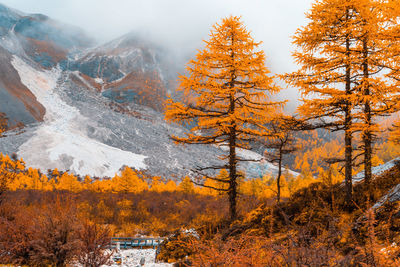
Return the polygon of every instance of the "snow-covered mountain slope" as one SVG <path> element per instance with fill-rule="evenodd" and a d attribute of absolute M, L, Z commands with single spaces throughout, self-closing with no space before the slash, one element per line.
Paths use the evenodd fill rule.
<path fill-rule="evenodd" d="M 54 69 L 50 71 L 38 71 L 25 62 L 21 59 L 15 56 L 11 62 L 20 75 L 22 83 L 26 85 L 46 109 L 45 122 L 35 131 L 35 135 L 19 147 L 18 155 L 24 158 L 28 166 L 44 169 L 52 169 L 61 167 L 61 169 L 68 169 L 75 173 L 83 175 L 88 174 L 94 176 L 113 176 L 124 165 L 133 167 L 137 169 L 143 169 L 147 167 L 144 163 L 145 156 L 140 155 L 118 149 L 104 144 L 88 137 L 82 128 L 89 119 L 81 115 L 77 109 L 68 105 L 53 91 L 58 86 L 57 82 L 62 72 L 58 69 Z"/>
<path fill-rule="evenodd" d="M 26 56 L 37 62 L 44 68 L 52 68 L 60 62 L 66 60 L 69 53 L 74 50 L 86 48 L 92 45 L 93 41 L 79 28 L 61 23 L 41 14 L 27 14 L 8 8 L 0 3 L 0 45 L 12 53 L 21 56 Z"/>
<path fill-rule="evenodd" d="M 168 55 L 170 52 L 164 50 L 153 43 L 138 35 L 130 33 L 105 44 L 89 49 L 66 62 L 62 62 L 61 66 L 64 70 L 77 71 L 84 80 L 99 91 L 102 95 L 119 104 L 128 104 L 132 102 L 139 104 L 148 106 L 159 111 L 162 111 L 162 102 L 166 99 L 167 93 L 174 83 L 173 82 L 176 78 L 177 71 L 174 63 L 168 60 Z"/>
<path fill-rule="evenodd" d="M 67 59 L 68 54 L 77 49 L 81 49 L 90 46 L 91 40 L 87 37 L 83 31 L 75 27 L 65 25 L 40 14 L 34 14 L 28 15 L 0 4 L 0 95 L 0 112 L 7 115 L 10 127 L 21 124 L 25 125 L 38 121 L 42 121 L 45 111 L 44 107 L 36 100 L 34 95 L 21 83 L 17 73 L 11 64 L 12 55 L 17 55 L 23 58 L 30 59 L 40 64 L 41 68 L 51 68 L 57 65 L 58 63 Z"/>

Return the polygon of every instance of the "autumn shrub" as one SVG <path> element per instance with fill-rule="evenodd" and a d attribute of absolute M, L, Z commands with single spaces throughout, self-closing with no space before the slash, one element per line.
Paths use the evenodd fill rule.
<path fill-rule="evenodd" d="M 32 210 L 26 209 L 22 210 L 18 209 L 18 205 L 14 205 L 15 209 L 10 209 L 3 204 L 0 208 L 2 211 L 0 218 L 0 263 L 8 264 L 27 265 L 31 264 L 31 257 L 35 252 L 35 248 L 32 242 L 36 237 L 35 228 L 33 219 L 34 213 Z"/>
<path fill-rule="evenodd" d="M 157 257 L 158 260 L 166 262 L 178 262 L 183 260 L 194 253 L 194 249 L 191 244 L 198 238 L 197 234 L 191 231 L 179 230 L 167 238 L 161 243 Z"/>
<path fill-rule="evenodd" d="M 109 248 L 111 237 L 111 230 L 109 227 L 100 225 L 86 220 L 82 224 L 80 228 L 77 233 L 77 237 L 80 243 L 78 252 L 76 257 L 76 261 L 85 267 L 99 267 L 106 264 L 110 264 L 113 251 L 107 251 Z"/>
<path fill-rule="evenodd" d="M 77 216 L 93 221 L 99 224 L 106 224 L 113 228 L 113 234 L 119 236 L 149 235 L 160 236 L 166 236 L 183 227 L 208 229 L 217 222 L 218 218 L 222 218 L 226 217 L 227 211 L 227 205 L 224 199 L 218 197 L 195 194 L 188 194 L 181 192 L 165 192 L 145 191 L 138 193 L 102 193 L 84 190 L 76 193 L 67 191 L 16 190 L 16 191 L 7 192 L 7 203 L 19 202 L 22 207 L 40 207 L 48 203 L 54 202 L 57 197 L 64 199 L 69 198 L 76 206 Z M 208 220 L 208 226 L 204 227 L 207 223 Z"/>
<path fill-rule="evenodd" d="M 31 256 L 31 262 L 36 265 L 45 264 L 56 266 L 66 266 L 67 263 L 72 262 L 79 248 L 79 241 L 77 235 L 78 220 L 76 216 L 77 212 L 74 203 L 67 200 L 56 199 L 56 201 L 42 206 L 34 218 L 35 232 L 34 238 L 31 242 L 34 248 L 34 252 Z"/>
<path fill-rule="evenodd" d="M 193 266 L 263 266 L 278 266 L 278 263 L 275 258 L 274 251 L 267 248 L 269 244 L 265 238 L 252 236 L 241 236 L 237 238 L 227 240 L 227 241 L 222 240 L 220 236 L 216 236 L 213 240 L 193 240 L 187 245 L 193 248 L 193 252 L 190 257 L 190 260 Z"/>
<path fill-rule="evenodd" d="M 223 240 L 218 234 L 213 240 L 192 240 L 189 246 L 194 247 L 194 253 L 190 256 L 190 260 L 193 266 L 269 266 L 273 267 L 278 266 L 346 266 L 347 262 L 345 257 L 341 256 L 337 251 L 328 244 L 312 238 L 305 233 L 288 234 L 283 240 L 243 234 Z"/>
<path fill-rule="evenodd" d="M 86 219 L 81 218 L 74 200 L 64 195 L 53 195 L 44 197 L 42 203 L 36 203 L 33 201 L 29 206 L 24 203 L 24 199 L 18 200 L 11 205 L 8 201 L 0 205 L 0 264 L 12 264 L 32 266 L 65 266 L 68 264 L 79 262 L 84 266 L 99 266 L 107 262 L 112 255 L 104 251 L 110 245 L 111 229 L 107 226 L 102 226 L 94 222 L 90 222 Z"/>
<path fill-rule="evenodd" d="M 41 266 L 46 265 L 59 266 L 63 266 L 72 261 L 76 254 L 79 244 L 76 235 L 76 228 L 78 224 L 74 207 L 71 203 L 58 199 L 45 205 L 37 206 L 25 206 L 17 202 L 17 212 L 12 216 L 4 216 L 0 217 L 0 262 L 4 263 L 21 264 L 25 264 L 31 266 Z"/>

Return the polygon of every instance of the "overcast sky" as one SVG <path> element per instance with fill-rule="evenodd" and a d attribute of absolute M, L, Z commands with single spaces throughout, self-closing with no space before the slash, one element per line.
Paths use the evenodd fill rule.
<path fill-rule="evenodd" d="M 291 57 L 291 37 L 297 28 L 307 23 L 304 14 L 311 6 L 312 0 L 0 0 L 4 4 L 27 13 L 41 13 L 61 21 L 81 27 L 100 41 L 110 40 L 131 31 L 139 31 L 148 35 L 157 41 L 173 47 L 186 53 L 202 47 L 202 40 L 207 38 L 212 25 L 228 15 L 240 15 L 247 28 L 251 31 L 256 41 L 263 41 L 262 47 L 265 51 L 267 56 L 267 64 L 274 73 L 283 73 L 296 69 Z"/>

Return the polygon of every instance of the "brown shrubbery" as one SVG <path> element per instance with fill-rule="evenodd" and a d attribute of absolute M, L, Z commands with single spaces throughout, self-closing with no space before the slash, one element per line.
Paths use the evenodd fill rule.
<path fill-rule="evenodd" d="M 76 206 L 72 200 L 68 198 L 56 198 L 52 200 L 48 199 L 47 204 L 41 203 L 24 206 L 19 203 L 8 202 L 0 207 L 0 263 L 34 266 L 66 266 L 67 263 L 75 262 L 77 260 L 85 266 L 101 266 L 97 262 L 106 262 L 98 260 L 108 256 L 103 254 L 110 241 L 110 234 L 109 229 L 105 229 L 94 223 L 84 222 L 79 218 Z"/>
<path fill-rule="evenodd" d="M 81 243 L 80 249 L 77 255 L 77 261 L 85 267 L 99 267 L 106 264 L 111 263 L 112 251 L 105 252 L 104 250 L 109 246 L 110 242 L 111 232 L 109 228 L 89 221 L 84 221 L 81 228 L 77 233 L 78 237 Z"/>
<path fill-rule="evenodd" d="M 6 202 L 0 206 L 0 217 L 12 216 L 13 221 L 17 217 L 25 216 L 29 210 L 37 215 L 28 217 L 33 218 L 42 214 L 47 206 L 59 199 L 60 204 L 71 205 L 70 213 L 75 215 L 81 221 L 89 220 L 102 225 L 109 225 L 113 235 L 120 236 L 150 235 L 166 236 L 183 227 L 195 228 L 200 229 L 200 233 L 216 230 L 219 226 L 218 222 L 225 218 L 227 213 L 227 207 L 225 198 L 195 194 L 188 194 L 184 192 L 163 192 L 145 191 L 138 193 L 101 193 L 89 191 L 74 192 L 62 191 L 19 190 L 6 192 Z M 243 198 L 241 208 L 245 213 L 258 204 L 255 200 L 253 205 L 248 204 L 247 198 Z M 18 214 L 14 213 L 13 209 L 21 210 Z"/>
<path fill-rule="evenodd" d="M 389 203 L 374 212 L 368 208 L 385 194 L 392 186 L 399 183 L 400 168 L 396 167 L 373 181 L 374 191 L 369 200 L 365 198 L 363 183 L 354 186 L 354 210 L 346 211 L 342 185 L 319 182 L 292 193 L 290 198 L 277 205 L 273 199 L 266 200 L 252 195 L 242 195 L 239 199 L 240 218 L 232 223 L 227 220 L 227 205 L 223 196 L 199 193 L 192 190 L 159 191 L 145 190 L 138 192 L 100 192 L 89 190 L 70 191 L 66 190 L 18 190 L 5 192 L 0 208 L 0 263 L 35 266 L 44 265 L 64 266 L 68 263 L 79 262 L 85 266 L 99 266 L 109 260 L 111 255 L 105 251 L 110 235 L 119 236 L 171 236 L 162 247 L 159 256 L 161 260 L 196 266 L 399 266 L 399 249 L 400 207 L 398 203 Z M 194 238 L 182 233 L 181 228 L 196 230 L 200 238 Z"/>
<path fill-rule="evenodd" d="M 188 240 L 185 246 L 181 242 L 179 246 L 192 248 L 186 259 L 183 254 L 179 257 L 195 266 L 400 266 L 399 232 L 400 226 L 400 208 L 399 203 L 388 203 L 376 210 L 371 209 L 369 203 L 374 203 L 384 195 L 394 185 L 399 183 L 399 165 L 375 179 L 373 183 L 375 189 L 369 200 L 365 198 L 365 186 L 361 183 L 355 185 L 354 200 L 355 208 L 350 211 L 345 209 L 343 186 L 339 185 L 327 185 L 323 183 L 315 183 L 293 194 L 289 200 L 278 205 L 274 204 L 264 204 L 252 210 L 238 220 L 227 226 L 220 222 L 218 230 L 209 234 L 202 234 L 200 239 Z M 167 249 L 162 251 L 164 259 L 176 259 L 172 252 L 169 256 Z"/>

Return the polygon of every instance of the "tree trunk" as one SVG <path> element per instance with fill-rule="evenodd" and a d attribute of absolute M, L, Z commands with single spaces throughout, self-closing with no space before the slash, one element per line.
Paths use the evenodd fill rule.
<path fill-rule="evenodd" d="M 235 127 L 232 127 L 230 137 L 230 141 L 229 148 L 230 146 L 229 157 L 229 173 L 230 177 L 229 184 L 229 192 L 228 192 L 230 207 L 230 220 L 233 221 L 236 219 L 237 215 L 236 205 L 237 193 L 237 176 L 236 155 L 236 131 Z"/>
<path fill-rule="evenodd" d="M 282 165 L 282 148 L 280 148 L 279 151 L 278 168 L 277 185 L 277 201 L 278 205 L 280 203 L 281 187 L 281 183 Z"/>
<path fill-rule="evenodd" d="M 353 189 L 352 182 L 352 161 L 353 163 L 352 154 L 353 151 L 352 146 L 352 130 L 351 128 L 352 124 L 351 103 L 346 99 L 345 108 L 345 119 L 344 123 L 345 135 L 345 174 L 346 196 L 346 203 L 348 207 L 352 206 L 352 193 Z M 346 63 L 346 76 L 345 85 L 346 95 L 351 95 L 351 69 L 349 63 Z M 346 57 L 349 58 L 350 56 L 350 44 L 349 35 L 346 38 Z"/>
<path fill-rule="evenodd" d="M 236 201 L 237 199 L 237 171 L 236 140 L 236 125 L 234 120 L 231 125 L 230 131 L 229 148 L 229 189 L 228 194 L 230 206 L 230 220 L 233 221 L 236 219 L 237 215 Z M 231 114 L 233 114 L 235 107 L 234 97 L 235 96 L 231 95 L 230 104 L 230 110 Z"/>
<path fill-rule="evenodd" d="M 236 121 L 232 120 L 230 125 L 229 142 L 229 184 L 228 195 L 230 206 L 230 221 L 233 222 L 237 217 L 237 170 L 236 139 Z M 230 94 L 230 98 L 229 115 L 233 115 L 235 111 L 235 95 L 232 91 L 232 87 L 234 89 L 236 73 L 235 75 L 235 69 L 232 69 L 231 72 L 230 82 L 230 86 L 229 90 L 231 90 Z M 234 64 L 235 56 L 232 48 L 230 56 L 232 61 L 232 67 Z M 233 46 L 235 42 L 235 39 L 233 35 L 231 35 L 231 45 Z"/>
<path fill-rule="evenodd" d="M 329 165 L 328 176 L 329 185 L 331 197 L 331 211 L 334 212 L 335 210 L 335 198 L 333 184 L 332 171 L 332 167 L 330 166 Z"/>
<path fill-rule="evenodd" d="M 364 78 L 363 85 L 363 96 L 365 97 L 364 110 L 364 123 L 365 123 L 363 132 L 364 154 L 364 182 L 366 186 L 369 196 L 371 192 L 370 184 L 372 179 L 372 142 L 371 123 L 372 125 L 371 118 L 371 110 L 370 101 L 368 98 L 370 94 L 369 84 L 368 77 L 369 79 L 368 48 L 368 40 L 366 36 L 363 40 L 363 74 Z"/>
<path fill-rule="evenodd" d="M 352 193 L 353 189 L 352 182 L 352 135 L 351 130 L 347 129 L 345 131 L 345 174 L 346 196 L 346 202 L 348 207 L 352 206 Z M 347 111 L 345 116 L 347 122 L 351 121 L 351 117 Z"/>

